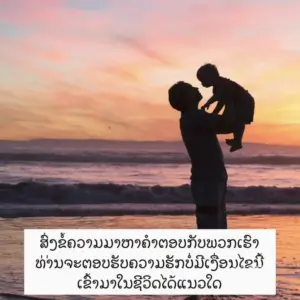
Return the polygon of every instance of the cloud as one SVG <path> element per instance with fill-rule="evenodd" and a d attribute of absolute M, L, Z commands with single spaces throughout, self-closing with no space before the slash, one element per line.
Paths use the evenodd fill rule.
<path fill-rule="evenodd" d="M 119 35 L 115 35 L 115 40 L 130 47 L 136 51 L 140 53 L 151 60 L 157 61 L 158 62 L 169 67 L 177 66 L 176 65 L 176 64 L 168 59 L 162 54 L 152 49 L 151 49 L 143 43 L 140 39 L 118 34 Z"/>

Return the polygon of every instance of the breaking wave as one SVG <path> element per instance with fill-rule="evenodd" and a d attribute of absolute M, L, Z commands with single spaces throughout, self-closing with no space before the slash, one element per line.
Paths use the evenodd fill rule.
<path fill-rule="evenodd" d="M 108 152 L 94 153 L 36 153 L 0 153 L 0 161 L 12 163 L 15 162 L 47 162 L 82 163 L 107 163 L 130 164 L 182 164 L 189 163 L 189 159 L 186 154 L 180 153 L 164 152 L 154 153 L 156 152 L 136 153 L 131 152 L 120 153 L 112 152 L 106 151 Z M 226 164 L 249 164 L 272 165 L 300 165 L 300 156 L 263 155 L 256 156 L 245 156 L 225 157 Z"/>
<path fill-rule="evenodd" d="M 89 216 L 139 214 L 167 214 L 171 215 L 188 214 L 194 214 L 194 207 L 188 184 L 176 187 L 168 187 L 156 186 L 148 187 L 131 185 L 101 184 L 49 185 L 32 182 L 23 182 L 15 185 L 7 184 L 0 184 L 0 217 L 41 216 Z M 300 188 L 296 187 L 292 188 L 261 187 L 250 186 L 248 187 L 229 187 L 226 199 L 228 204 L 229 213 L 238 214 L 300 214 Z"/>

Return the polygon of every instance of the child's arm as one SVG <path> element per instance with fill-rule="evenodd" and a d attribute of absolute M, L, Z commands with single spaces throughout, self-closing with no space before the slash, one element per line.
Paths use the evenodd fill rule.
<path fill-rule="evenodd" d="M 218 101 L 218 100 L 214 95 L 201 107 L 203 108 L 207 108 L 208 109 L 210 105 Z"/>

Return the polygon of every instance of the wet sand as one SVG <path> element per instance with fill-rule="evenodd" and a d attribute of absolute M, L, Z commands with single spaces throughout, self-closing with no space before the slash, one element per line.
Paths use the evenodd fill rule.
<path fill-rule="evenodd" d="M 194 219 L 192 216 L 138 216 L 109 217 L 74 217 L 64 218 L 60 217 L 50 218 L 29 218 L 7 219 L 0 219 L 0 289 L 1 293 L 23 294 L 23 229 L 28 228 L 89 228 L 93 229 L 98 228 L 195 228 Z M 277 229 L 277 296 L 263 297 L 257 296 L 231 297 L 216 297 L 213 299 L 236 299 L 240 298 L 247 299 L 300 299 L 300 217 L 294 216 L 274 216 L 261 215 L 257 216 L 229 216 L 229 228 L 246 228 L 248 229 L 273 228 Z M 53 297 L 42 297 L 40 298 L 77 300 L 90 299 L 116 300 L 121 299 L 165 299 L 184 299 L 184 296 L 140 296 L 136 297 L 130 296 L 101 296 L 97 297 L 93 296 L 89 297 L 85 296 L 65 296 Z M 2 299 L 15 299 L 10 297 L 8 298 L 3 296 Z M 199 299 L 205 299 L 208 297 L 203 296 Z"/>

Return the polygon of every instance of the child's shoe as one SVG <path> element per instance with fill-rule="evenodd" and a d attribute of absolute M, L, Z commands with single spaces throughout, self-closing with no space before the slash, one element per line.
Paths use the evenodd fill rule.
<path fill-rule="evenodd" d="M 239 141 L 234 141 L 231 145 L 230 152 L 234 152 L 243 148 L 243 146 L 241 142 Z"/>
<path fill-rule="evenodd" d="M 235 141 L 234 139 L 226 139 L 225 141 L 227 145 L 232 146 Z"/>
<path fill-rule="evenodd" d="M 231 146 L 230 151 L 230 152 L 234 152 L 243 148 L 242 143 L 239 141 L 234 140 L 236 139 L 226 139 L 226 144 L 230 146 Z"/>

